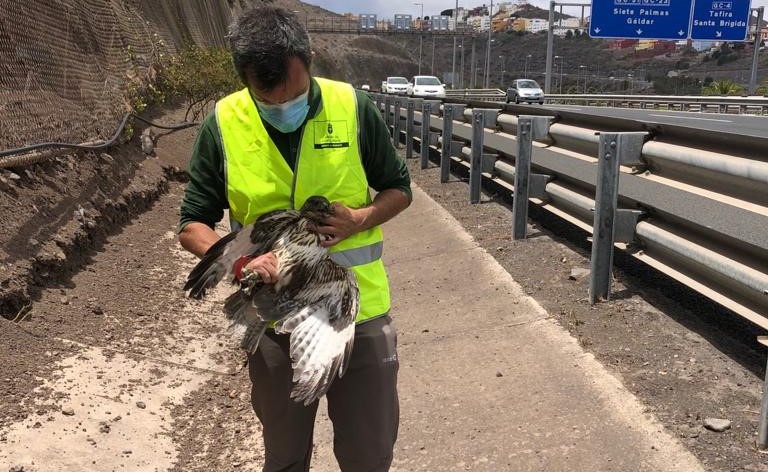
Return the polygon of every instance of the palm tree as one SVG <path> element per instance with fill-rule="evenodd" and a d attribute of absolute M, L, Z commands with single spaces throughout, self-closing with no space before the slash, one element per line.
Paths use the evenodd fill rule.
<path fill-rule="evenodd" d="M 744 92 L 744 88 L 740 85 L 728 79 L 716 81 L 705 87 L 703 87 L 702 91 L 704 95 L 740 95 Z"/>

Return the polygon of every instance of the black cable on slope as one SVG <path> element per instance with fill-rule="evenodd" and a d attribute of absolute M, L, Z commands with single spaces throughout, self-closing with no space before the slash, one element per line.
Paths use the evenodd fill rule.
<path fill-rule="evenodd" d="M 108 142 L 103 141 L 86 144 L 77 144 L 54 142 L 48 142 L 31 145 L 0 151 L 0 158 L 17 154 L 21 154 L 40 149 L 53 148 L 94 150 L 106 148 L 112 146 L 117 140 L 123 131 L 128 121 L 131 117 L 150 125 L 161 129 L 178 130 L 197 125 L 197 122 L 185 122 L 175 125 L 161 125 L 154 123 L 139 116 L 132 112 L 128 112 L 123 117 L 117 130 Z M 3 163 L 0 159 L 0 165 Z"/>

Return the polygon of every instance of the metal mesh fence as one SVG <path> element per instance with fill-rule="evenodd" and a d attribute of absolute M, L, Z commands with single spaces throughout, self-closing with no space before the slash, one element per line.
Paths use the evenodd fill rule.
<path fill-rule="evenodd" d="M 48 141 L 70 142 L 75 143 L 107 138 L 114 130 L 121 117 L 130 107 L 130 97 L 155 75 L 154 65 L 165 55 L 175 53 L 187 45 L 207 46 L 224 46 L 227 26 L 243 2 L 211 0 L 0 0 L 0 150 Z"/>

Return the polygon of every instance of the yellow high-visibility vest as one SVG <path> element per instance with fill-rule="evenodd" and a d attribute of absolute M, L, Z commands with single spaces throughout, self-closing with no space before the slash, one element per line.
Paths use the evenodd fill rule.
<path fill-rule="evenodd" d="M 370 203 L 371 198 L 359 147 L 359 132 L 356 95 L 350 84 L 316 78 L 321 90 L 322 104 L 316 116 L 308 120 L 302 131 L 300 148 L 294 172 L 288 165 L 267 132 L 247 88 L 231 94 L 217 102 L 215 113 L 225 159 L 225 178 L 231 218 L 243 226 L 251 223 L 263 214 L 278 209 L 301 208 L 305 200 L 312 195 L 321 195 L 332 201 L 338 201 L 351 208 L 360 208 Z M 358 323 L 389 313 L 390 306 L 389 284 L 381 256 L 384 236 L 378 226 L 351 236 L 329 248 L 334 261 L 352 269 L 357 277 L 360 293 L 360 311 L 356 319 Z"/>

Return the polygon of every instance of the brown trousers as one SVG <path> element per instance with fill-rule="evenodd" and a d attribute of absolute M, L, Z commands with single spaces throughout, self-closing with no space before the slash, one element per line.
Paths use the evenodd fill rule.
<path fill-rule="evenodd" d="M 349 368 L 342 378 L 336 378 L 327 393 L 328 413 L 333 424 L 334 438 L 334 452 L 342 472 L 377 472 L 389 470 L 398 430 L 399 416 L 399 404 L 396 386 L 399 364 L 396 351 L 396 335 L 390 316 L 383 316 L 356 326 L 354 344 Z M 292 387 L 292 371 L 289 353 L 289 336 L 268 331 L 261 341 L 255 354 L 249 356 L 249 371 L 252 384 L 252 405 L 262 424 L 265 449 L 264 472 L 303 472 L 309 470 L 313 440 L 313 431 L 318 402 L 305 406 L 290 399 L 289 394 Z"/>

